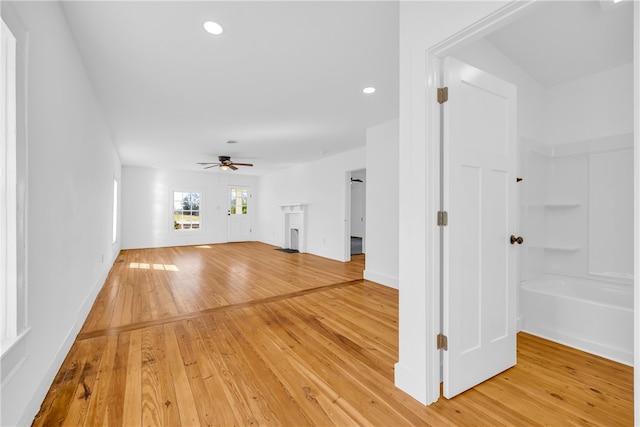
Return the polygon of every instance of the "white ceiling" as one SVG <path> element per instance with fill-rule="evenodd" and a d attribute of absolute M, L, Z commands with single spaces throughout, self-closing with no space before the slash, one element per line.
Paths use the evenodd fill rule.
<path fill-rule="evenodd" d="M 195 162 L 217 162 L 217 155 L 230 155 L 235 161 L 255 163 L 255 167 L 226 172 L 213 168 L 211 172 L 259 174 L 364 146 L 366 128 L 398 116 L 398 67 L 399 21 L 397 1 L 285 1 L 281 2 L 163 1 L 65 1 L 62 6 L 108 121 L 123 164 L 193 170 L 202 170 Z M 542 84 L 548 87 L 632 61 L 632 1 L 625 1 L 604 11 L 602 1 L 584 1 L 543 1 L 524 17 L 487 36 L 488 40 Z M 226 32 L 216 37 L 204 32 L 202 23 L 212 19 L 222 24 Z M 378 90 L 367 96 L 360 90 L 371 84 Z M 239 144 L 227 145 L 226 140 L 238 140 Z"/>
<path fill-rule="evenodd" d="M 230 155 L 235 161 L 255 163 L 255 167 L 223 172 L 257 174 L 364 146 L 366 128 L 398 116 L 398 2 L 236 2 L 202 1 L 119 2 L 63 1 L 63 9 L 108 122 L 123 164 L 193 170 L 202 170 L 195 162 L 215 162 L 218 155 Z M 226 30 L 220 37 L 204 32 L 202 25 L 207 19 L 219 22 Z M 372 85 L 378 89 L 373 95 L 362 94 L 362 88 Z M 227 145 L 226 140 L 238 140 L 239 144 Z"/>
<path fill-rule="evenodd" d="M 631 63 L 633 59 L 633 6 L 631 1 L 624 1 L 615 5 L 612 0 L 592 1 L 542 1 L 538 7 L 520 19 L 487 36 L 486 39 L 542 85 L 550 87 L 621 65 Z"/>

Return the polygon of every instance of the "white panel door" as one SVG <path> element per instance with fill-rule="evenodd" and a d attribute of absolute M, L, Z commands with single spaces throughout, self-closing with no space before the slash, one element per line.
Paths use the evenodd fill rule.
<path fill-rule="evenodd" d="M 251 195 L 249 187 L 235 186 L 230 186 L 228 194 L 228 208 L 227 212 L 228 218 L 228 235 L 227 242 L 251 241 Z"/>
<path fill-rule="evenodd" d="M 445 58 L 444 63 L 444 77 L 449 99 L 444 105 L 443 207 L 448 213 L 448 224 L 443 231 L 443 332 L 448 338 L 448 350 L 443 352 L 444 396 L 450 398 L 515 365 L 516 361 L 516 289 L 515 251 L 518 245 L 510 244 L 510 234 L 515 233 L 516 135 L 516 86 L 452 58 Z"/>

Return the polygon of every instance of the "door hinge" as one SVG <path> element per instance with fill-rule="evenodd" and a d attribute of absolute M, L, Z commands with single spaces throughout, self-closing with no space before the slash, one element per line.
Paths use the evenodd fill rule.
<path fill-rule="evenodd" d="M 437 101 L 440 105 L 448 101 L 448 87 L 437 88 Z"/>
<path fill-rule="evenodd" d="M 441 349 L 447 351 L 448 349 L 448 342 L 447 338 L 448 337 L 441 333 L 437 335 L 437 349 Z"/>
<path fill-rule="evenodd" d="M 446 211 L 438 211 L 437 216 L 437 225 L 440 226 L 447 226 L 448 224 L 448 212 Z"/>

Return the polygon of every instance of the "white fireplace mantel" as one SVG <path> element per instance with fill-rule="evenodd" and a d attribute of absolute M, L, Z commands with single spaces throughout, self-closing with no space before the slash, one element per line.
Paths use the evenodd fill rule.
<path fill-rule="evenodd" d="M 298 204 L 286 204 L 280 205 L 281 208 L 283 212 L 288 213 L 302 213 L 304 210 L 305 205 L 301 203 L 296 203 Z"/>
<path fill-rule="evenodd" d="M 280 205 L 284 218 L 284 229 L 283 248 L 288 249 L 296 249 L 301 253 L 306 253 L 306 248 L 305 219 L 305 205 L 301 203 L 295 204 L 286 204 Z M 292 229 L 297 233 L 298 241 L 298 248 L 292 248 Z"/>

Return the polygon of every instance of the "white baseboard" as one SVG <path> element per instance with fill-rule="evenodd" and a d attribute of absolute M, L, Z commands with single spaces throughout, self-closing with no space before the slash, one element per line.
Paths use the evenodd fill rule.
<path fill-rule="evenodd" d="M 67 334 L 63 343 L 59 348 L 55 358 L 43 378 L 40 382 L 24 411 L 18 425 L 24 426 L 31 425 L 35 417 L 39 411 L 49 389 L 54 380 L 56 375 L 70 350 L 77 334 L 74 326 Z"/>
<path fill-rule="evenodd" d="M 364 279 L 381 284 L 390 288 L 399 289 L 399 283 L 398 278 L 375 272 L 365 269 L 363 275 Z"/>

